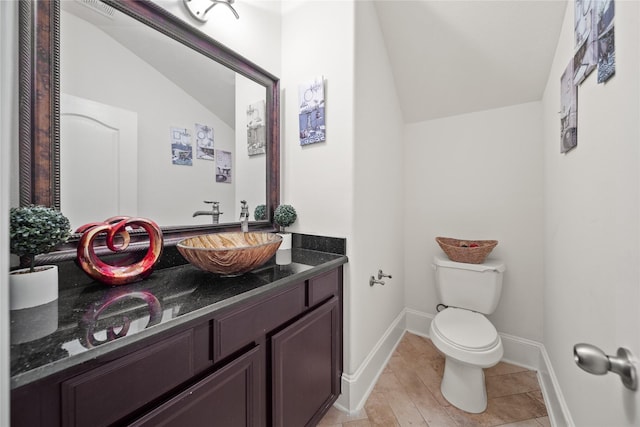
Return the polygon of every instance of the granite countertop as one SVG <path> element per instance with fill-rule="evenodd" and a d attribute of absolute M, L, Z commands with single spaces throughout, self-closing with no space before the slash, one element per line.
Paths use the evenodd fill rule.
<path fill-rule="evenodd" d="M 44 306 L 11 312 L 11 388 L 16 388 L 92 359 L 163 331 L 205 316 L 230 305 L 278 288 L 302 281 L 348 262 L 345 255 L 293 247 L 292 251 L 281 251 L 291 258 L 291 264 L 277 265 L 275 257 L 258 269 L 238 277 L 221 277 L 198 269 L 188 264 L 156 270 L 147 280 L 114 288 L 95 282 L 61 288 L 58 300 Z"/>

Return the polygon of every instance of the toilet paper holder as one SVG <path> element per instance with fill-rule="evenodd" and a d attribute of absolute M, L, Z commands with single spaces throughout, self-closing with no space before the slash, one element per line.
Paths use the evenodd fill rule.
<path fill-rule="evenodd" d="M 392 275 L 388 275 L 384 273 L 380 268 L 378 271 L 377 277 L 377 281 L 374 276 L 370 276 L 370 278 L 369 283 L 372 288 L 374 284 L 378 284 L 385 285 L 385 282 L 380 279 L 385 278 L 392 278 Z"/>
<path fill-rule="evenodd" d="M 379 268 L 377 276 L 378 280 L 381 280 L 383 278 L 392 278 L 392 275 L 387 275 L 380 269 Z"/>

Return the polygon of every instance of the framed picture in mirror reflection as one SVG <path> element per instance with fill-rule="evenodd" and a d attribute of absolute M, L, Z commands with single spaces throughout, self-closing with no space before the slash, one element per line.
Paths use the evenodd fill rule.
<path fill-rule="evenodd" d="M 251 104 L 247 108 L 247 139 L 248 155 L 252 156 L 266 153 L 265 101 L 261 100 Z"/>
<path fill-rule="evenodd" d="M 232 153 L 227 151 L 220 150 L 216 150 L 216 182 L 223 183 L 232 183 Z"/>
<path fill-rule="evenodd" d="M 192 162 L 193 152 L 191 142 L 191 135 L 188 129 L 184 128 L 172 127 L 171 132 L 172 165 L 192 166 Z"/>

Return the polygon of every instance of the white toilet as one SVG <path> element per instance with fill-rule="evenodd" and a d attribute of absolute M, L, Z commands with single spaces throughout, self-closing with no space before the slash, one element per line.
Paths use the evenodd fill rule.
<path fill-rule="evenodd" d="M 445 355 L 445 368 L 441 386 L 441 391 L 446 400 L 458 408 L 471 413 L 481 413 L 487 408 L 487 399 L 483 368 L 494 366 L 500 361 L 503 355 L 503 347 L 502 342 L 494 326 L 484 315 L 493 313 L 501 296 L 503 274 L 505 267 L 504 263 L 494 260 L 488 260 L 481 264 L 469 264 L 450 261 L 443 255 L 434 257 L 434 264 L 436 289 L 441 303 L 448 307 L 436 314 L 430 325 L 430 337 L 435 346 Z"/>

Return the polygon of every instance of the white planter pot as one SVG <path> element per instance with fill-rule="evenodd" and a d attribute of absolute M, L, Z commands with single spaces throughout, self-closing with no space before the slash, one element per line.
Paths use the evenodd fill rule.
<path fill-rule="evenodd" d="M 278 250 L 290 250 L 292 246 L 292 234 L 290 233 L 278 233 L 282 238 L 282 242 Z"/>
<path fill-rule="evenodd" d="M 279 265 L 286 265 L 291 264 L 292 260 L 292 256 L 291 251 L 290 249 L 278 249 L 276 252 L 276 264 Z"/>
<path fill-rule="evenodd" d="M 10 309 L 15 310 L 39 306 L 58 299 L 58 267 L 54 265 L 37 266 L 35 271 L 30 273 L 28 268 L 10 272 L 9 276 L 10 290 Z"/>

